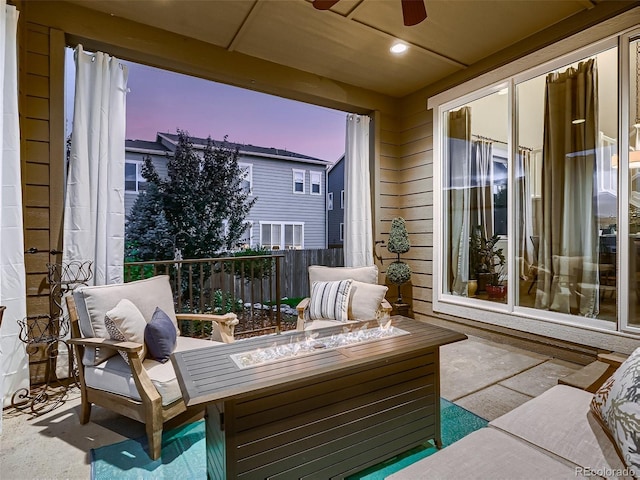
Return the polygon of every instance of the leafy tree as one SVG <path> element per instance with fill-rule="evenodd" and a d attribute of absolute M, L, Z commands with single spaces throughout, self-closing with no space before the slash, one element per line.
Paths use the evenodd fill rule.
<path fill-rule="evenodd" d="M 238 149 L 230 147 L 225 140 L 220 146 L 209 137 L 202 153 L 197 152 L 185 131 L 178 130 L 178 143 L 174 156 L 169 158 L 167 166 L 168 177 L 161 180 L 149 156 L 145 158 L 142 173 L 147 182 L 147 191 L 153 184 L 157 189 L 159 202 L 152 207 L 156 209 L 158 222 L 162 213 L 168 225 L 168 235 L 162 234 L 161 246 L 157 242 L 148 248 L 156 248 L 156 259 L 161 259 L 166 253 L 165 239 L 170 238 L 171 258 L 173 258 L 173 248 L 180 249 L 183 258 L 201 258 L 214 257 L 221 251 L 233 249 L 242 237 L 246 227 L 245 219 L 257 199 L 249 199 L 249 193 L 242 189 L 244 174 L 238 164 Z M 131 230 L 132 235 L 127 237 L 127 241 L 136 241 L 141 246 L 143 238 L 140 230 Z M 130 214 L 129 221 L 140 215 L 137 201 Z"/>

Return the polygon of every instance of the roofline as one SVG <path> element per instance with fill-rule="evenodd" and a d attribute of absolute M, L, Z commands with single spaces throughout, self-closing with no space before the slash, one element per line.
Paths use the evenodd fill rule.
<path fill-rule="evenodd" d="M 327 171 L 327 174 L 337 165 L 342 161 L 344 160 L 345 156 L 345 154 L 343 154 L 340 158 L 329 167 Z"/>
<path fill-rule="evenodd" d="M 261 157 L 303 163 L 321 165 L 327 166 L 331 164 L 331 162 L 321 159 L 305 158 L 294 156 L 288 156 L 273 154 L 263 153 L 245 150 L 242 149 L 243 144 L 237 144 L 229 141 L 228 143 L 239 146 L 239 152 L 249 156 Z M 175 144 L 174 140 L 165 136 L 169 134 L 162 132 L 157 132 L 157 135 L 162 137 L 168 141 Z M 200 149 L 204 149 L 206 145 L 194 144 L 194 147 Z M 189 137 L 192 138 L 198 138 L 202 140 L 206 140 L 199 137 Z M 265 147 L 257 147 L 260 148 L 267 148 Z"/>
<path fill-rule="evenodd" d="M 148 149 L 136 147 L 126 147 L 125 145 L 125 151 L 137 153 L 156 154 L 173 155 L 173 152 L 169 151 L 170 150 L 158 150 Z"/>

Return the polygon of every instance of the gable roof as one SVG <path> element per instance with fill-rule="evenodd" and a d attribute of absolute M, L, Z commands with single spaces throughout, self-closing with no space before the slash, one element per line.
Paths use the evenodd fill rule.
<path fill-rule="evenodd" d="M 313 164 L 326 165 L 330 165 L 331 162 L 314 157 L 309 156 L 286 150 L 267 147 L 256 146 L 249 144 L 244 144 L 212 139 L 213 143 L 217 146 L 225 146 L 231 149 L 238 149 L 241 154 L 277 159 L 294 161 Z M 177 146 L 178 138 L 178 134 L 163 133 L 157 132 L 158 144 L 163 137 L 172 144 Z M 190 136 L 189 138 L 195 147 L 203 149 L 207 145 L 208 139 Z"/>
<path fill-rule="evenodd" d="M 227 142 L 219 140 L 212 140 L 216 146 L 225 146 L 231 149 L 237 148 L 242 155 L 292 161 L 323 166 L 331 166 L 332 162 L 286 150 L 273 148 Z M 164 133 L 158 132 L 157 134 L 156 141 L 140 140 L 125 140 L 125 151 L 150 154 L 163 155 L 172 155 L 176 148 L 167 147 L 163 142 L 163 139 L 171 145 L 177 146 L 178 138 L 177 134 Z M 208 140 L 203 138 L 190 136 L 189 138 L 195 148 L 204 149 Z"/>

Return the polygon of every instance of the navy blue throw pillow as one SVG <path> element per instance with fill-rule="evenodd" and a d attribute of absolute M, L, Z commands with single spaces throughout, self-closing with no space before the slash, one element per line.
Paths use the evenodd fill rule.
<path fill-rule="evenodd" d="M 172 321 L 164 311 L 157 307 L 150 322 L 145 326 L 144 338 L 147 348 L 147 355 L 159 362 L 164 363 L 168 360 L 176 345 L 177 337 L 176 329 Z"/>

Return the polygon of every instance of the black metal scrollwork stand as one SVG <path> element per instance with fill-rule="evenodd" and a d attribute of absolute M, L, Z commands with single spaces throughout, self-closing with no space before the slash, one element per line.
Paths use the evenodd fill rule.
<path fill-rule="evenodd" d="M 68 263 L 58 264 L 47 264 L 48 270 L 47 280 L 49 284 L 53 315 L 44 315 L 30 316 L 18 322 L 20 327 L 19 339 L 26 344 L 26 350 L 29 355 L 35 355 L 40 348 L 44 348 L 45 362 L 45 383 L 36 387 L 31 391 L 25 388 L 20 389 L 12 395 L 12 407 L 22 410 L 29 408 L 32 414 L 39 415 L 49 412 L 65 401 L 68 389 L 77 383 L 77 371 L 71 346 L 66 341 L 69 330 L 69 319 L 64 314 L 62 303 L 64 295 L 71 292 L 79 286 L 86 285 L 92 276 L 92 261 L 73 261 Z M 68 379 L 59 379 L 56 373 L 56 365 L 60 348 L 66 348 L 68 357 Z"/>

